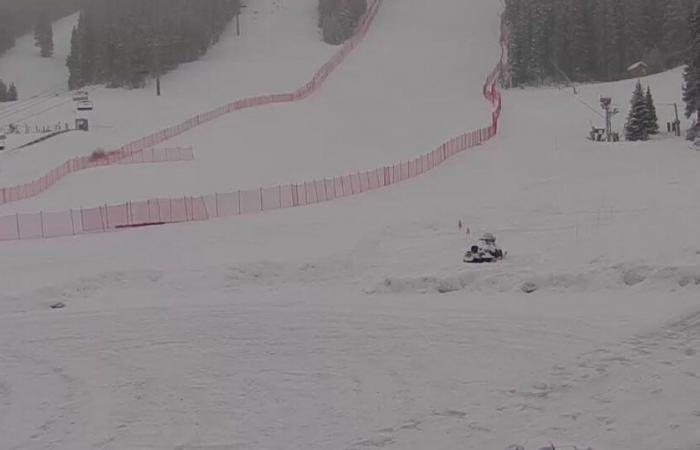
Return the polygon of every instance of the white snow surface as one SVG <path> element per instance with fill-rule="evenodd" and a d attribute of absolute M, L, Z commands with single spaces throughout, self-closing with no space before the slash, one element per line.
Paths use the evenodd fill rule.
<path fill-rule="evenodd" d="M 5 243 L 1 246 L 0 341 L 0 447 L 11 449 L 503 449 L 514 443 L 536 449 L 548 443 L 588 445 L 599 450 L 638 449 L 696 450 L 700 444 L 700 246 L 697 235 L 698 154 L 679 139 L 664 136 L 647 143 L 596 144 L 585 140 L 590 124 L 601 121 L 581 100 L 597 109 L 600 95 L 610 96 L 625 111 L 635 80 L 579 87 L 579 99 L 558 88 L 506 91 L 500 136 L 488 144 L 456 157 L 428 175 L 378 191 L 315 206 L 213 221 L 73 238 Z M 112 168 L 66 179 L 46 206 L 98 200 L 113 191 L 100 186 L 121 178 L 125 196 L 154 194 L 138 181 L 146 172 L 163 182 L 182 175 L 184 188 L 210 188 L 206 158 L 215 158 L 217 145 L 235 145 L 240 135 L 223 131 L 267 126 L 268 134 L 288 133 L 287 119 L 301 127 L 305 114 L 330 126 L 334 116 L 366 130 L 362 139 L 341 128 L 308 127 L 268 148 L 264 159 L 244 149 L 259 142 L 250 136 L 237 148 L 243 161 L 262 169 L 232 181 L 230 187 L 257 183 L 277 163 L 293 178 L 300 169 L 288 159 L 310 157 L 316 133 L 329 133 L 328 161 L 318 162 L 317 170 L 344 169 L 346 163 L 374 165 L 378 159 L 414 156 L 455 133 L 486 124 L 488 109 L 477 95 L 489 62 L 497 60 L 498 4 L 487 0 L 443 0 L 441 12 L 429 12 L 419 0 L 388 0 L 366 41 L 318 95 L 306 103 L 230 116 L 179 141 L 202 148 L 202 186 L 189 186 L 184 169 Z M 509 254 L 503 264 L 463 266 L 464 234 L 456 229 L 459 219 L 475 233 L 492 230 Z M 673 119 L 670 103 L 679 100 L 679 70 L 643 79 L 653 88 L 661 121 Z M 444 61 L 483 54 L 478 63 L 453 62 L 450 71 L 415 58 L 410 70 L 393 72 L 390 83 L 382 78 L 408 57 L 433 51 Z M 432 22 L 440 13 L 446 26 L 418 39 L 423 19 Z M 372 144 L 379 155 L 358 150 L 351 162 L 337 149 Z M 65 183 L 79 187 L 94 199 L 58 195 Z M 393 146 L 387 138 L 401 123 L 404 115 L 406 139 Z M 398 94 L 405 76 L 407 87 L 422 86 L 414 101 Z M 420 113 L 430 95 L 446 104 Z M 538 290 L 528 295 L 520 287 L 532 282 Z M 310 35 L 304 47 L 323 49 Z M 373 76 L 380 88 L 365 96 Z M 280 2 L 280 12 L 302 1 Z M 43 196 L 26 203 L 41 208 Z M 379 130 L 364 129 L 374 120 Z"/>

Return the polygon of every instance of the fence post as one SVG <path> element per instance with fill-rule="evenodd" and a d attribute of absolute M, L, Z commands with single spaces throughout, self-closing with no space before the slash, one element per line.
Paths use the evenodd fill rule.
<path fill-rule="evenodd" d="M 70 210 L 70 214 L 72 230 L 72 234 L 74 237 L 76 233 L 75 229 L 75 226 L 73 214 L 73 210 L 71 208 Z"/>
<path fill-rule="evenodd" d="M 241 215 L 242 208 L 241 207 L 241 192 L 239 189 L 237 192 L 237 205 L 238 215 Z"/>
<path fill-rule="evenodd" d="M 200 199 L 204 208 L 205 216 L 205 220 L 209 220 L 210 218 L 209 212 L 203 195 L 199 197 L 201 198 Z"/>
<path fill-rule="evenodd" d="M 218 192 L 216 193 L 215 194 L 215 209 L 216 217 L 219 217 L 219 196 Z"/>
<path fill-rule="evenodd" d="M 19 213 L 16 213 L 16 224 L 18 240 L 21 240 L 21 233 L 19 217 Z"/>
<path fill-rule="evenodd" d="M 263 190 L 262 186 L 259 190 L 260 199 L 260 203 L 261 211 L 264 211 L 263 196 Z"/>
<path fill-rule="evenodd" d="M 40 218 L 41 234 L 41 238 L 44 239 L 45 237 L 44 222 L 43 211 L 40 211 Z"/>

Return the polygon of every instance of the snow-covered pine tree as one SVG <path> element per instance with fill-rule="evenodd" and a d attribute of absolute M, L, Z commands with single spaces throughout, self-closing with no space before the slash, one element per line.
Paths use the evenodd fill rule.
<path fill-rule="evenodd" d="M 7 90 L 6 100 L 9 101 L 17 101 L 18 99 L 18 92 L 16 87 L 14 83 L 10 83 L 9 87 Z"/>
<path fill-rule="evenodd" d="M 657 113 L 654 102 L 652 94 L 650 87 L 647 87 L 645 98 L 646 102 L 648 111 L 646 128 L 649 135 L 655 135 L 659 133 L 659 126 Z"/>
<path fill-rule="evenodd" d="M 0 102 L 4 102 L 7 101 L 7 87 L 5 83 L 0 79 Z"/>
<path fill-rule="evenodd" d="M 41 56 L 47 58 L 53 56 L 54 48 L 52 24 L 47 10 L 44 7 L 37 17 L 37 21 L 34 28 L 35 46 L 40 48 Z"/>
<path fill-rule="evenodd" d="M 648 140 L 648 131 L 649 113 L 644 91 L 641 82 L 638 81 L 633 94 L 631 102 L 631 106 L 628 117 L 626 127 L 626 139 L 630 141 Z"/>

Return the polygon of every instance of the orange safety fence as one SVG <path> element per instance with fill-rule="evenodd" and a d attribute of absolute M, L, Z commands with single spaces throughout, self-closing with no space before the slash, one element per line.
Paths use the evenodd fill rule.
<path fill-rule="evenodd" d="M 365 36 L 378 11 L 379 7 L 383 0 L 375 0 L 363 17 L 354 36 L 349 39 L 332 58 L 319 69 L 307 84 L 293 92 L 289 93 L 257 96 L 238 100 L 208 112 L 193 117 L 179 124 L 158 131 L 140 139 L 124 145 L 118 149 L 108 152 L 109 158 L 99 162 L 101 166 L 116 164 L 125 155 L 132 155 L 157 145 L 222 116 L 237 111 L 278 103 L 287 103 L 302 100 L 318 90 L 331 73 L 336 69 Z M 0 205 L 36 196 L 42 193 L 51 187 L 60 179 L 78 170 L 95 167 L 87 163 L 88 157 L 78 157 L 65 163 L 38 179 L 24 184 L 8 187 L 0 188 Z"/>

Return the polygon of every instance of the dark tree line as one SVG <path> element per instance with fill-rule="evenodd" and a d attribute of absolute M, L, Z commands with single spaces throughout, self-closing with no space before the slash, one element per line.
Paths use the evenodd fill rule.
<path fill-rule="evenodd" d="M 683 93 L 683 99 L 686 105 L 685 112 L 686 117 L 690 118 L 700 111 L 700 0 L 698 0 L 689 20 L 690 50 L 686 59 L 686 65 L 683 76 L 684 80 Z M 696 128 L 693 133 L 689 134 L 689 138 L 695 138 L 698 131 Z"/>
<path fill-rule="evenodd" d="M 0 0 L 0 54 L 13 47 L 15 43 L 16 38 L 32 30 L 36 25 L 41 14 L 45 14 L 50 22 L 57 19 L 77 11 L 82 0 Z"/>
<path fill-rule="evenodd" d="M 14 83 L 10 83 L 8 87 L 0 78 L 0 102 L 4 102 L 17 101 L 18 99 L 18 92 L 16 87 Z"/>
<path fill-rule="evenodd" d="M 611 81 L 624 78 L 630 65 L 639 61 L 647 63 L 653 72 L 677 66 L 685 60 L 689 44 L 688 22 L 695 0 L 506 0 L 505 17 L 509 32 L 509 74 L 512 85 L 533 85 L 569 79 L 576 81 Z"/>
<path fill-rule="evenodd" d="M 227 25 L 235 15 L 240 13 L 241 1 L 237 0 L 89 0 L 81 9 L 80 19 L 71 36 L 71 53 L 66 62 L 70 72 L 69 85 L 72 90 L 90 84 L 105 84 L 111 87 L 142 87 L 148 78 L 164 73 L 182 63 L 198 59 L 216 42 Z"/>
<path fill-rule="evenodd" d="M 319 26 L 321 29 L 324 41 L 329 44 L 338 45 L 342 43 L 353 35 L 360 19 L 367 9 L 367 0 L 319 0 Z"/>
<path fill-rule="evenodd" d="M 47 9 L 43 9 L 38 15 L 34 30 L 35 46 L 40 48 L 41 56 L 44 57 L 52 57 L 54 49 L 52 22 Z"/>

